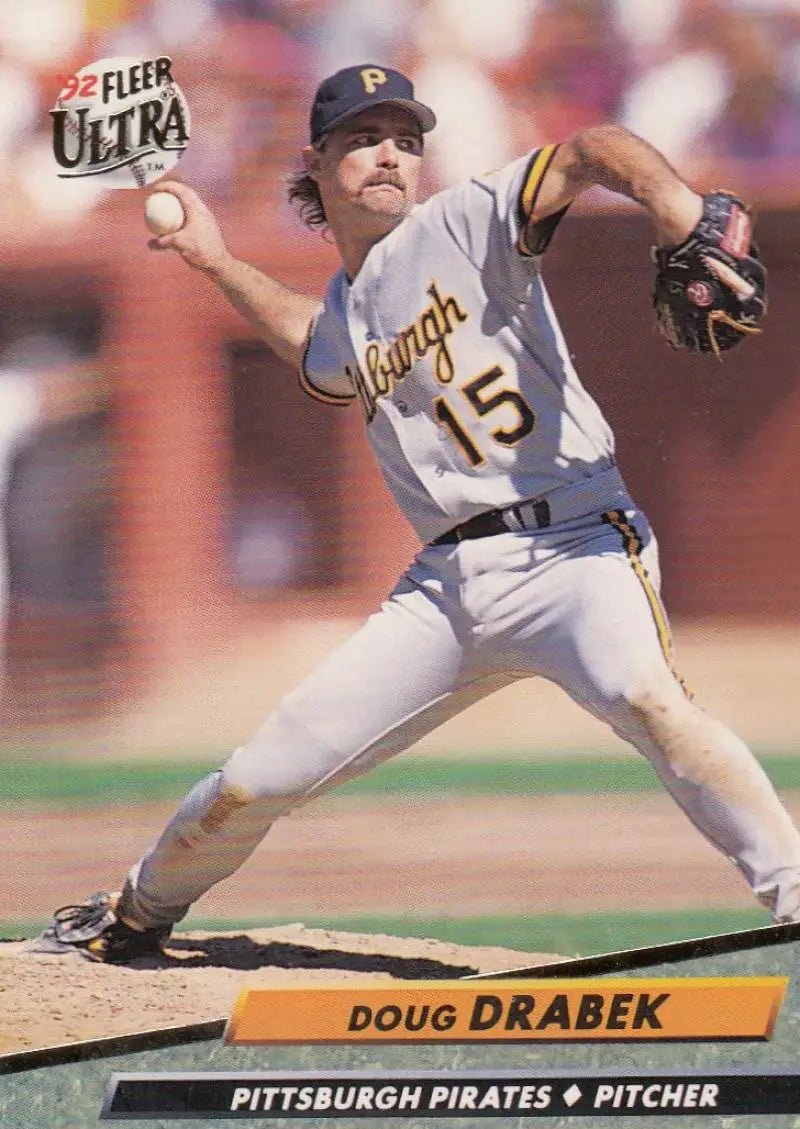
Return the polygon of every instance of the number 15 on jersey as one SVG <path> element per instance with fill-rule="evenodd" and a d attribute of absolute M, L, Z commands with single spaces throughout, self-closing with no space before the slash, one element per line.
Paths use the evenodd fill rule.
<path fill-rule="evenodd" d="M 470 412 L 481 419 L 504 407 L 511 409 L 508 413 L 510 426 L 499 426 L 490 432 L 492 439 L 506 447 L 513 447 L 534 430 L 536 419 L 535 414 L 519 391 L 497 385 L 505 373 L 497 364 L 458 389 L 467 402 L 464 406 L 454 407 L 446 396 L 438 396 L 433 403 L 435 417 L 446 429 L 455 441 L 461 453 L 471 467 L 478 467 L 486 462 L 486 456 L 471 436 L 469 430 Z"/>

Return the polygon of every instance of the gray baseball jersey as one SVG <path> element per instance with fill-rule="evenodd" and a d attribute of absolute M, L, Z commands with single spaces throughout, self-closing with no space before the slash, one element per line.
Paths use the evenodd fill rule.
<path fill-rule="evenodd" d="M 392 494 L 424 543 L 476 513 L 581 483 L 613 466 L 613 439 L 609 427 L 575 371 L 541 277 L 540 259 L 560 216 L 540 223 L 538 243 L 529 248 L 523 233 L 555 146 L 547 146 L 499 171 L 433 196 L 372 249 L 352 282 L 341 269 L 332 279 L 309 341 L 301 380 L 307 391 L 329 403 L 345 404 L 358 398 L 367 418 L 369 438 Z"/>
<path fill-rule="evenodd" d="M 630 500 L 616 466 L 610 429 L 575 373 L 540 276 L 539 260 L 561 215 L 527 228 L 554 147 L 547 147 L 499 171 L 431 198 L 371 249 L 355 279 L 336 274 L 310 337 L 302 380 L 308 392 L 337 405 L 359 400 L 367 418 L 369 436 L 388 484 L 424 545 L 383 605 L 334 653 L 277 704 L 259 731 L 188 795 L 156 844 L 129 873 L 120 905 L 131 920 L 153 928 L 178 920 L 198 897 L 242 864 L 278 816 L 401 751 L 465 707 L 519 678 L 535 675 L 550 679 L 646 756 L 671 795 L 706 838 L 739 867 L 753 891 L 778 920 L 800 919 L 800 837 L 758 763 L 737 736 L 692 703 L 674 674 L 669 627 L 660 601 L 657 545 L 645 517 Z M 469 537 L 449 531 L 479 514 Z M 510 505 L 497 522 L 486 512 Z"/>

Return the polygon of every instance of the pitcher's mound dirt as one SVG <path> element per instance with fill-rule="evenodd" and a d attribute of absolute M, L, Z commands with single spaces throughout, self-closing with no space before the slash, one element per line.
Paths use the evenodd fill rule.
<path fill-rule="evenodd" d="M 180 932 L 171 939 L 165 958 L 146 958 L 124 967 L 94 964 L 77 955 L 55 956 L 29 952 L 29 942 L 0 942 L 0 1054 L 139 1032 L 229 1018 L 239 990 L 246 985 L 357 979 L 364 980 L 455 979 L 478 972 L 489 972 L 548 963 L 564 958 L 553 954 L 527 953 L 496 947 L 471 947 L 434 940 L 324 931 L 295 924 L 266 929 L 226 933 Z"/>

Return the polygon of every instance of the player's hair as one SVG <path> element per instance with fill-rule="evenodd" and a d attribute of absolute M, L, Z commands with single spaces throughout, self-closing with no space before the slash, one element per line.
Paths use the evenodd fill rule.
<path fill-rule="evenodd" d="M 319 228 L 327 225 L 327 218 L 317 182 L 303 170 L 291 175 L 288 180 L 287 187 L 288 200 L 297 210 L 300 220 L 307 226 L 311 228 Z"/>

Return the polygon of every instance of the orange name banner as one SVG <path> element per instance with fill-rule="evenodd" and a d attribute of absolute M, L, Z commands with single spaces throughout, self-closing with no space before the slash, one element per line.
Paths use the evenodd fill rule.
<path fill-rule="evenodd" d="M 237 1044 L 318 1043 L 474 1042 L 688 1040 L 768 1040 L 771 1036 L 789 980 L 785 977 L 734 978 L 642 978 L 533 981 L 529 979 L 494 981 L 482 984 L 460 980 L 367 984 L 342 983 L 246 988 L 239 995 L 225 1033 L 225 1042 Z"/>

